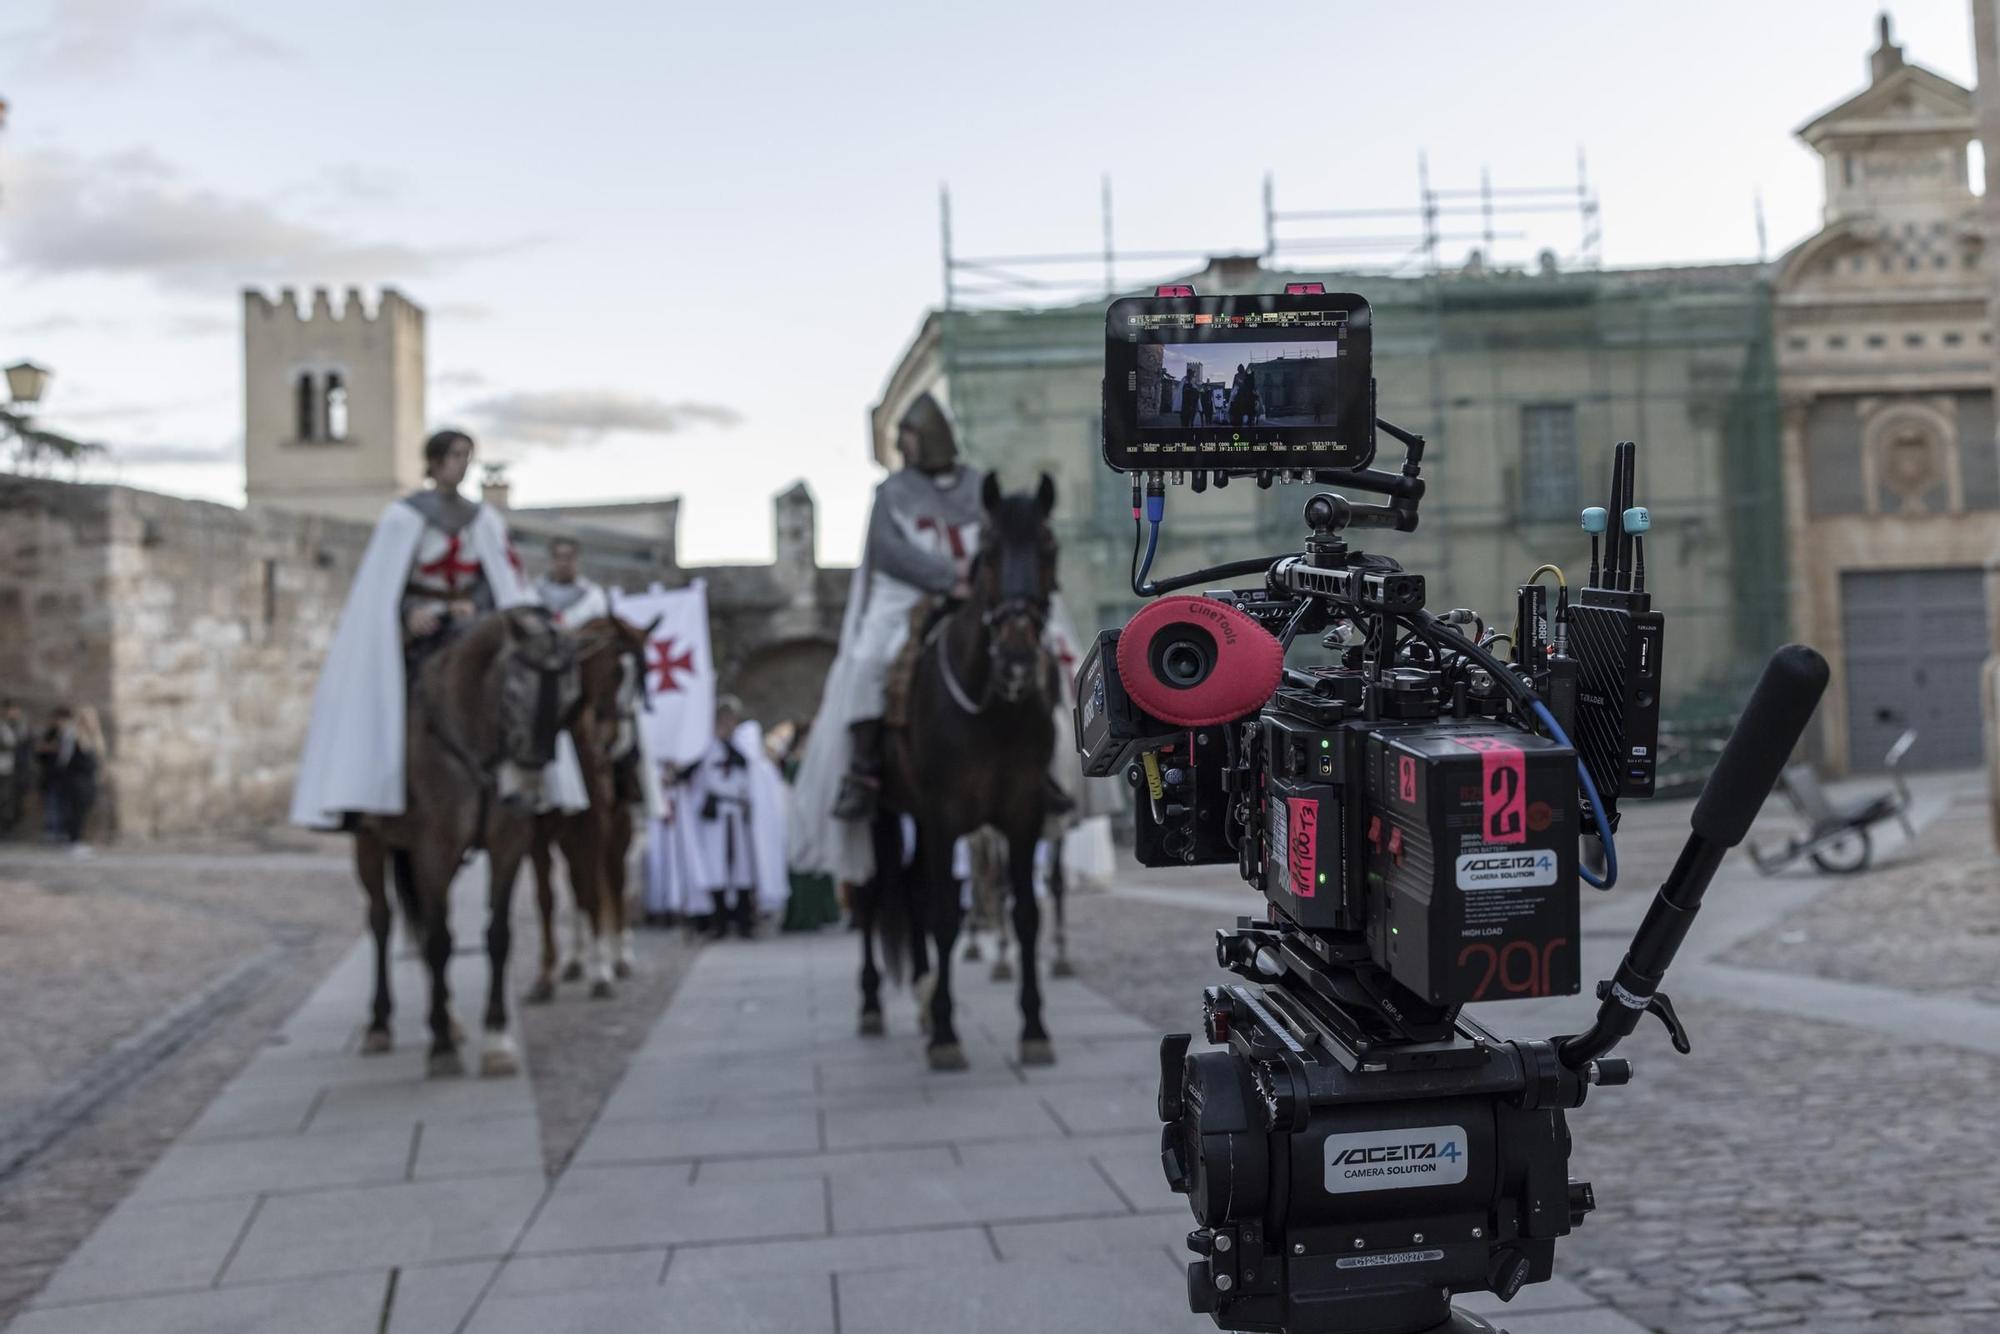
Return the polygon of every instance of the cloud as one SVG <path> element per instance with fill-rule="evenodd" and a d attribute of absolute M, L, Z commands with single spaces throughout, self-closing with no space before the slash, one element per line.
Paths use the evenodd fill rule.
<path fill-rule="evenodd" d="M 146 276 L 169 288 L 204 291 L 270 281 L 378 282 L 431 274 L 457 263 L 516 250 L 532 242 L 428 247 L 354 238 L 314 223 L 287 218 L 264 203 L 188 184 L 173 169 L 147 153 L 83 160 L 67 154 L 36 154 L 18 159 L 7 210 L 0 211 L 0 234 L 9 263 L 32 276 L 98 274 Z"/>
<path fill-rule="evenodd" d="M 205 314 L 186 314 L 169 318 L 164 324 L 164 331 L 169 337 L 180 339 L 212 337 L 236 332 L 241 326 L 239 319 Z"/>
<path fill-rule="evenodd" d="M 464 412 L 501 439 L 539 445 L 569 445 L 592 442 L 614 432 L 660 435 L 676 434 L 696 426 L 734 427 L 742 417 L 727 406 L 689 402 L 671 402 L 609 390 L 573 390 L 546 392 L 521 392 L 492 396 L 469 405 Z"/>
<path fill-rule="evenodd" d="M 463 369 L 438 372 L 429 377 L 431 386 L 440 389 L 473 389 L 483 387 L 489 383 L 488 376 L 476 370 Z"/>
<path fill-rule="evenodd" d="M 0 40 L 20 54 L 15 68 L 57 77 L 102 76 L 129 72 L 144 58 L 158 58 L 164 49 L 207 56 L 225 64 L 295 64 L 301 57 L 297 49 L 208 5 L 167 0 L 59 0 L 44 23 L 0 35 Z"/>
<path fill-rule="evenodd" d="M 435 316 L 459 321 L 478 322 L 491 319 L 494 313 L 493 308 L 487 304 L 472 302 L 446 302 L 430 308 L 430 313 Z"/>

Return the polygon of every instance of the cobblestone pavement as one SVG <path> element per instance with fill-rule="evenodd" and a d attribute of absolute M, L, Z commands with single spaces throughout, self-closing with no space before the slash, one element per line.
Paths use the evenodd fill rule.
<path fill-rule="evenodd" d="M 37 1290 L 348 950 L 361 926 L 361 900 L 342 846 L 315 839 L 301 846 L 211 845 L 110 850 L 84 862 L 22 845 L 0 845 L 0 1151 L 0 1200 L 0 1328 Z M 580 985 L 567 985 L 555 1005 L 519 1008 L 519 1027 L 540 1122 L 543 1167 L 552 1173 L 567 1161 L 636 1047 L 671 997 L 695 950 L 678 932 L 640 932 L 638 973 L 611 1002 L 588 1002 Z M 539 939 L 526 875 L 516 896 L 516 990 L 530 981 Z M 161 1024 L 178 1012 L 186 1022 Z"/>
<path fill-rule="evenodd" d="M 1940 1034 L 1937 1042 L 1900 1041 L 1870 1028 L 1748 1008 L 1708 989 L 1676 994 L 1695 1047 L 1679 1058 L 1650 1022 L 1622 1050 L 1639 1068 L 1632 1086 L 1602 1091 L 1572 1116 L 1575 1174 L 1594 1181 L 1600 1209 L 1559 1249 L 1558 1270 L 1650 1329 L 1679 1334 L 1792 1328 L 1816 1333 L 1987 1334 L 2000 1329 L 2000 1162 L 1991 1151 L 2000 1099 L 2000 1057 L 1966 1048 L 1967 1034 Z M 2000 873 L 1984 834 L 1983 809 L 1958 804 L 1922 832 L 1917 857 L 1855 881 L 1784 886 L 1811 900 L 1719 957 L 1740 968 L 1810 971 L 1881 984 L 1885 1010 L 1900 997 L 1986 995 L 2000 963 L 1996 939 L 1954 926 L 1957 907 L 1984 887 L 1989 914 Z M 1198 1018 L 1200 989 L 1218 976 L 1212 956 L 1213 929 L 1261 901 L 1223 873 L 1188 872 L 1182 907 L 1157 873 L 1143 889 L 1075 897 L 1069 909 L 1071 952 L 1085 980 L 1164 1029 L 1189 1030 Z M 1686 802 L 1630 811 L 1620 853 L 1630 879 L 1584 926 L 1615 957 L 1685 830 Z M 1717 884 L 1709 912 L 1755 907 L 1780 887 L 1734 862 Z M 1547 1014 L 1548 1032 L 1585 1020 L 1592 1006 L 1580 997 Z"/>
<path fill-rule="evenodd" d="M 1992 857 L 1989 815 L 1980 793 L 1959 799 L 1922 832 L 1911 857 L 1890 859 L 1864 873 L 1841 879 L 1812 908 L 1744 942 L 1724 957 L 1726 962 L 1887 986 L 1913 992 L 1963 995 L 2000 1006 L 2000 866 Z"/>

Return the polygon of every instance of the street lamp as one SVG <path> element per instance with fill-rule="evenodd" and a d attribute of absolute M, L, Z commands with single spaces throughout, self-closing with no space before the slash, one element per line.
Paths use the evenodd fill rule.
<path fill-rule="evenodd" d="M 10 396 L 14 404 L 23 409 L 32 408 L 37 405 L 51 377 L 51 371 L 28 361 L 24 361 L 5 368 L 4 372 Z"/>

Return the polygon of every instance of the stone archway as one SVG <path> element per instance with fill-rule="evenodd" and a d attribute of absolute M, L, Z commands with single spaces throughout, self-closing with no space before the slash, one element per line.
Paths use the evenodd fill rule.
<path fill-rule="evenodd" d="M 803 638 L 777 642 L 753 650 L 730 674 L 723 688 L 742 699 L 747 715 L 763 723 L 767 730 L 789 719 L 806 725 L 816 713 L 828 671 L 834 659 L 836 645 L 827 639 Z"/>

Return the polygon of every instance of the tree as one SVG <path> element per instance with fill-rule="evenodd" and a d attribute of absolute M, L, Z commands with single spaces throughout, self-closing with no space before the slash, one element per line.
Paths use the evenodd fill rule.
<path fill-rule="evenodd" d="M 0 439 L 12 440 L 12 466 L 16 472 L 34 473 L 58 462 L 66 462 L 76 467 L 90 456 L 104 452 L 104 445 L 79 440 L 35 426 L 27 415 L 0 406 Z"/>

